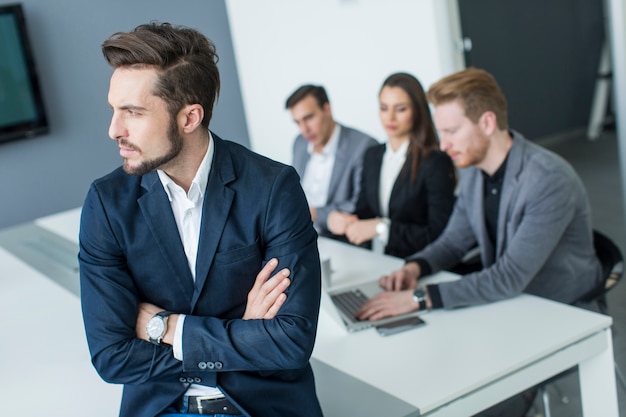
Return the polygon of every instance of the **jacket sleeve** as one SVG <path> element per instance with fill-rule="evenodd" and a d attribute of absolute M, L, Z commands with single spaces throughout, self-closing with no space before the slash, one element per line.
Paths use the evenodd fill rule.
<path fill-rule="evenodd" d="M 96 186 L 92 185 L 85 200 L 81 216 L 79 263 L 80 267 L 81 302 L 87 339 L 94 367 L 105 381 L 113 383 L 141 383 L 152 379 L 157 380 L 161 379 L 168 380 L 182 372 L 182 364 L 173 357 L 171 349 L 156 346 L 135 337 L 135 329 L 140 295 L 129 270 L 123 248 L 115 235 Z"/>
<path fill-rule="evenodd" d="M 460 192 L 455 202 L 450 218 L 441 235 L 423 249 L 407 257 L 405 261 L 410 262 L 416 259 L 422 259 L 426 260 L 431 268 L 433 273 L 456 265 L 469 250 L 476 245 L 477 242 L 475 234 L 469 219 L 468 206 L 471 202 L 467 195 L 474 191 L 468 188 L 472 182 L 472 178 L 468 176 L 468 172 L 461 171 L 460 176 Z"/>
<path fill-rule="evenodd" d="M 452 308 L 495 301 L 515 296 L 521 293 L 553 254 L 575 214 L 579 194 L 573 191 L 570 180 L 566 174 L 557 170 L 552 171 L 542 167 L 533 167 L 532 174 L 536 178 L 524 180 L 528 186 L 516 188 L 515 207 L 507 216 L 503 231 L 497 233 L 505 233 L 507 244 L 493 265 L 478 272 L 466 275 L 460 281 L 438 284 L 444 308 Z"/>
<path fill-rule="evenodd" d="M 348 213 L 354 213 L 361 188 L 361 180 L 364 167 L 364 156 L 367 150 L 379 143 L 371 138 L 364 139 L 355 141 L 352 147 L 348 150 L 351 154 L 350 161 L 350 166 L 346 176 L 340 180 L 345 182 L 342 195 L 341 197 L 329 195 L 328 204 L 324 206 L 316 208 L 316 222 L 324 231 L 328 231 L 327 220 L 329 214 L 335 210 Z"/>

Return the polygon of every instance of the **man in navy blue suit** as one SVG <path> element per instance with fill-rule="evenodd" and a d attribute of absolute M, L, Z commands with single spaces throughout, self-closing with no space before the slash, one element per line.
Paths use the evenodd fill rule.
<path fill-rule="evenodd" d="M 214 44 L 194 29 L 153 23 L 111 36 L 102 46 L 105 58 L 113 68 L 108 98 L 113 113 L 108 135 L 117 143 L 124 165 L 91 185 L 83 206 L 80 236 L 81 299 L 85 327 L 93 364 L 105 381 L 124 384 L 120 416 L 145 417 L 180 415 L 321 416 L 309 360 L 315 340 L 320 293 L 320 270 L 316 236 L 305 197 L 294 169 L 258 155 L 209 131 L 209 124 L 220 83 Z"/>

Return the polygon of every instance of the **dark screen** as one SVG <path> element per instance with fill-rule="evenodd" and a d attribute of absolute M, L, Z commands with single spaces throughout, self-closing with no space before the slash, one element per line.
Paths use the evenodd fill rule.
<path fill-rule="evenodd" d="M 5 141 L 47 132 L 48 127 L 34 64 L 26 32 L 22 11 L 20 5 L 12 5 L 8 6 L 0 6 L 0 141 Z"/>

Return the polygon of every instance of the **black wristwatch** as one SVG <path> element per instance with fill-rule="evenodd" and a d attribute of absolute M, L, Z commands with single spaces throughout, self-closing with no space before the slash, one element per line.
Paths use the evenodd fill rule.
<path fill-rule="evenodd" d="M 421 288 L 416 288 L 413 293 L 413 300 L 417 303 L 419 307 L 419 311 L 421 311 L 426 310 L 427 306 L 426 300 L 428 295 L 425 289 Z"/>
<path fill-rule="evenodd" d="M 167 321 L 169 316 L 173 312 L 165 311 L 161 311 L 153 316 L 147 323 L 146 330 L 148 337 L 148 341 L 156 345 L 160 345 L 166 332 L 167 328 Z"/>

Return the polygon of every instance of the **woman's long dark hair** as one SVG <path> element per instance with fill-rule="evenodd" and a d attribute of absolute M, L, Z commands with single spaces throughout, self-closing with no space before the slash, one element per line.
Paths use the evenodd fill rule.
<path fill-rule="evenodd" d="M 425 93 L 420 82 L 413 76 L 407 73 L 394 73 L 387 78 L 382 85 L 381 90 L 385 87 L 396 87 L 400 88 L 407 93 L 410 99 L 413 112 L 412 126 L 407 154 L 411 162 L 411 183 L 416 180 L 417 175 L 421 161 L 432 151 L 438 149 L 438 140 Z"/>

